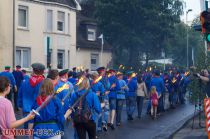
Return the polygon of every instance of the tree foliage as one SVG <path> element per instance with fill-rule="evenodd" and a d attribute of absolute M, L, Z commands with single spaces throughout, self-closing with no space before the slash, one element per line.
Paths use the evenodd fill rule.
<path fill-rule="evenodd" d="M 173 37 L 173 33 L 174 25 L 180 22 L 180 16 L 182 12 L 182 3 L 178 0 L 157 0 L 153 1 L 147 0 L 95 0 L 95 4 L 96 10 L 95 15 L 104 34 L 107 40 L 111 43 L 114 48 L 114 54 L 116 58 L 114 59 L 116 64 L 139 65 L 140 63 L 142 53 L 146 53 L 147 59 L 157 57 L 157 55 L 160 55 L 161 49 L 163 49 L 167 46 L 168 40 Z"/>

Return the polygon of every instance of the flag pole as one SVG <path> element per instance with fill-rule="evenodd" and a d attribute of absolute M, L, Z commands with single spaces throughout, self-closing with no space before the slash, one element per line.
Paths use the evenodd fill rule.
<path fill-rule="evenodd" d="M 103 66 L 102 59 L 103 61 L 103 47 L 104 43 L 103 34 L 101 34 L 98 38 L 102 39 L 101 40 L 101 54 L 100 61 L 100 65 Z"/>

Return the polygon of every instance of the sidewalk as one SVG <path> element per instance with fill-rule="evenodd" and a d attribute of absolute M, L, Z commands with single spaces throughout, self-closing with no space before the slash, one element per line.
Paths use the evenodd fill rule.
<path fill-rule="evenodd" d="M 193 119 L 192 119 L 185 124 L 172 138 L 175 139 L 208 139 L 207 134 L 205 130 L 205 128 L 203 128 L 205 125 L 205 117 L 203 112 L 201 115 L 201 121 L 199 126 L 199 118 L 198 114 L 195 118 L 194 125 L 193 125 Z M 193 126 L 193 127 L 192 129 L 192 124 Z"/>

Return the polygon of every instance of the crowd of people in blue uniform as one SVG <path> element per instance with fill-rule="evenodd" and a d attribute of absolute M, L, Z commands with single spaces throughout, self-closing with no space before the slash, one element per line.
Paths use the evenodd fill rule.
<path fill-rule="evenodd" d="M 123 72 L 112 69 L 107 70 L 105 67 L 99 67 L 95 72 L 91 73 L 87 70 L 77 72 L 75 67 L 70 71 L 66 69 L 59 72 L 57 69 L 50 69 L 48 72 L 46 77 L 44 76 L 45 66 L 40 63 L 34 63 L 32 65 L 33 73 L 29 76 L 27 75 L 25 70 L 21 70 L 21 66 L 16 66 L 16 70 L 10 73 L 10 67 L 6 66 L 4 71 L 0 73 L 0 79 L 2 75 L 8 78 L 12 89 L 7 97 L 10 101 L 14 98 L 14 107 L 17 112 L 21 108 L 24 117 L 25 117 L 38 108 L 46 101 L 49 96 L 54 95 L 54 96 L 38 113 L 33 120 L 28 121 L 24 123 L 24 128 L 26 129 L 30 128 L 36 131 L 43 129 L 52 130 L 51 134 L 39 134 L 35 131 L 34 138 L 39 139 L 45 138 L 54 139 L 59 139 L 65 137 L 61 134 L 65 127 L 65 122 L 72 121 L 74 129 L 74 139 L 86 139 L 86 132 L 88 133 L 89 139 L 96 139 L 100 134 L 100 132 L 107 132 L 109 127 L 112 131 L 118 126 L 122 125 L 121 117 L 124 104 L 126 106 L 127 120 L 132 121 L 134 118 L 134 113 L 137 106 L 137 118 L 141 118 L 143 105 L 146 105 L 148 114 L 152 114 L 152 118 L 156 120 L 156 114 L 166 111 L 165 110 L 166 91 L 169 93 L 169 98 L 170 108 L 174 109 L 179 104 L 185 104 L 185 95 L 187 91 L 187 87 L 190 82 L 190 72 L 182 70 L 169 69 L 169 70 L 163 72 L 157 69 L 152 71 L 137 73 L 129 70 L 125 75 Z M 154 94 L 150 94 L 152 87 Z M 146 101 L 146 104 L 144 103 L 147 98 L 152 101 Z M 153 111 L 155 107 L 158 111 Z M 157 99 L 157 101 L 153 101 L 153 99 Z M 55 92 L 59 92 L 56 95 Z"/>

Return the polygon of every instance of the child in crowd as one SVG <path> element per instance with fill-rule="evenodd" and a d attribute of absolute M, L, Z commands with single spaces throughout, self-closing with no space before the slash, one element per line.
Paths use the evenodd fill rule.
<path fill-rule="evenodd" d="M 6 129 L 13 129 L 17 127 L 34 118 L 35 114 L 33 113 L 31 113 L 27 116 L 19 120 L 16 120 L 13 107 L 11 102 L 6 98 L 4 97 L 9 94 L 10 90 L 10 82 L 6 77 L 2 76 L 0 76 L 0 131 L 2 131 L 2 134 L 0 137 L 2 139 L 14 139 L 14 136 L 12 135 L 4 135 L 4 133 L 3 131 Z"/>
<path fill-rule="evenodd" d="M 151 91 L 150 97 L 151 103 L 151 116 L 155 119 L 156 119 L 157 109 L 158 103 L 158 98 L 159 100 L 160 96 L 158 96 L 158 94 L 156 90 L 156 87 L 154 86 L 152 86 Z"/>

